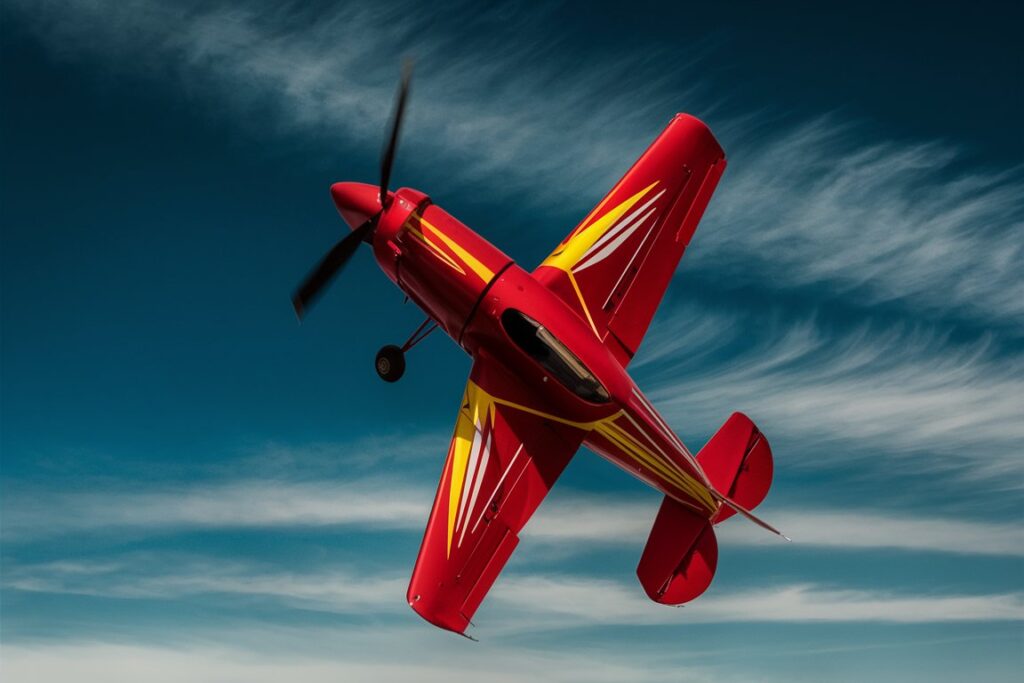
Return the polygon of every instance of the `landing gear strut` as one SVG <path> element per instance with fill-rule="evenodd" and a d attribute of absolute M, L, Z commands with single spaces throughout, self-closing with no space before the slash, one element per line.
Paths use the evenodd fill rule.
<path fill-rule="evenodd" d="M 386 382 L 397 382 L 404 373 L 406 364 L 405 357 L 406 352 L 425 338 L 437 327 L 437 323 L 432 321 L 428 318 L 415 330 L 403 346 L 387 345 L 381 348 L 376 355 L 375 368 L 379 376 Z"/>

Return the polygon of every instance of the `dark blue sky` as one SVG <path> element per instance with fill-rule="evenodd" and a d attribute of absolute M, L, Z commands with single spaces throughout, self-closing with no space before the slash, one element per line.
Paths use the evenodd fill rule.
<path fill-rule="evenodd" d="M 806 6 L 507 5 L 487 11 L 465 4 L 180 4 L 134 2 L 7 2 L 0 13 L 2 344 L 0 348 L 4 607 L 0 623 L 6 671 L 15 679 L 105 679 L 151 677 L 340 680 L 453 679 L 499 668 L 512 680 L 930 680 L 1009 680 L 1020 667 L 1024 610 L 1020 440 L 1024 437 L 1024 202 L 1020 9 L 1005 4 Z M 749 412 L 773 442 L 777 481 L 762 511 L 796 540 L 781 546 L 739 520 L 723 525 L 719 573 L 711 590 L 691 607 L 669 612 L 647 601 L 632 575 L 659 497 L 584 450 L 538 514 L 477 621 L 480 646 L 430 631 L 402 602 L 470 360 L 436 334 L 414 351 L 402 383 L 384 386 L 371 368 L 376 348 L 405 339 L 420 315 L 361 252 L 302 327 L 287 302 L 293 286 L 343 230 L 326 191 L 333 180 L 373 180 L 401 56 L 414 55 L 418 71 L 395 180 L 421 189 L 526 266 L 538 263 L 608 189 L 677 110 L 709 122 L 729 154 L 729 167 L 634 366 L 636 376 L 683 438 L 696 449 L 735 408 Z"/>

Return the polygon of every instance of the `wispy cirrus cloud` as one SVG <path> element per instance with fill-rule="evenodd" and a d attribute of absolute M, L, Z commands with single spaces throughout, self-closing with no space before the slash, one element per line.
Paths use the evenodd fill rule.
<path fill-rule="evenodd" d="M 274 480 L 254 480 L 158 487 L 146 491 L 132 490 L 93 492 L 67 492 L 15 491 L 13 486 L 4 501 L 3 532 L 7 542 L 71 533 L 94 532 L 128 533 L 133 529 L 143 529 L 150 533 L 169 530 L 200 529 L 349 526 L 404 529 L 424 525 L 431 498 L 430 489 L 369 477 L 352 481 L 309 483 Z"/>
<path fill-rule="evenodd" d="M 1024 258 L 1024 169 L 981 169 L 963 165 L 963 152 L 942 142 L 910 143 L 872 139 L 863 131 L 832 116 L 779 132 L 751 136 L 750 144 L 737 144 L 710 215 L 696 236 L 688 265 L 733 283 L 824 287 L 832 296 L 852 299 L 866 305 L 895 301 L 933 313 L 944 312 L 981 322 L 995 322 L 1021 333 L 1024 322 L 1024 279 L 1019 265 Z"/>
<path fill-rule="evenodd" d="M 926 326 L 898 323 L 883 327 L 866 322 L 847 330 L 827 328 L 812 318 L 783 323 L 769 315 L 757 319 L 683 306 L 661 320 L 655 329 L 633 368 L 659 409 L 677 426 L 715 428 L 734 410 L 746 411 L 770 438 L 785 436 L 790 443 L 814 445 L 800 451 L 821 466 L 835 465 L 837 457 L 848 464 L 867 454 L 885 453 L 933 472 L 947 470 L 1009 490 L 1024 485 L 1019 449 L 1024 433 L 1020 396 L 1024 395 L 1024 362 L 1017 356 L 996 353 L 991 336 L 955 343 L 948 334 Z"/>
<path fill-rule="evenodd" d="M 594 652 L 583 658 L 573 653 L 555 652 L 512 644 L 468 644 L 456 652 L 457 665 L 439 655 L 438 638 L 455 638 L 450 634 L 434 634 L 422 629 L 393 629 L 386 646 L 366 635 L 365 629 L 319 629 L 317 636 L 333 644 L 329 651 L 305 652 L 308 629 L 302 635 L 280 630 L 242 634 L 248 642 L 224 644 L 190 642 L 185 645 L 111 643 L 79 641 L 69 643 L 4 645 L 4 674 L 9 681 L 73 680 L 85 683 L 134 683 L 140 679 L 154 683 L 177 683 L 181 681 L 247 681 L 253 683 L 273 683 L 290 678 L 315 683 L 356 681 L 445 683 L 486 680 L 501 683 L 517 683 L 524 680 L 542 680 L 557 683 L 617 683 L 624 681 L 659 683 L 667 679 L 687 683 L 727 683 L 744 680 L 704 665 L 657 662 L 626 652 Z"/>
<path fill-rule="evenodd" d="M 237 560 L 214 559 L 171 553 L 137 553 L 98 561 L 66 560 L 13 567 L 6 571 L 3 583 L 5 589 L 38 593 L 69 594 L 122 599 L 150 599 L 171 600 L 199 596 L 218 596 L 229 599 L 264 599 L 292 608 L 350 614 L 371 613 L 378 616 L 405 608 L 404 598 L 408 577 L 394 573 L 380 574 L 373 569 L 337 568 L 293 572 L 264 567 Z"/>
<path fill-rule="evenodd" d="M 1012 522 L 978 522 L 938 516 L 934 517 L 867 509 L 777 508 L 762 514 L 794 540 L 791 545 L 738 518 L 717 528 L 716 532 L 722 545 L 749 545 L 780 549 L 831 548 L 855 551 L 888 549 L 915 552 L 935 552 L 1024 557 L 1024 529 Z M 584 547 L 588 545 L 627 545 L 639 550 L 646 541 L 657 510 L 658 500 L 642 502 L 604 500 L 591 496 L 576 495 L 561 497 L 540 508 L 522 536 L 529 540 Z"/>
<path fill-rule="evenodd" d="M 511 574 L 497 582 L 488 600 L 488 610 L 477 618 L 509 631 L 531 630 L 543 622 L 547 628 L 573 628 L 594 624 L 658 624 L 780 622 L 862 622 L 929 623 L 953 621 L 1024 621 L 1024 597 L 1021 593 L 916 595 L 890 591 L 850 590 L 807 584 L 771 585 L 737 591 L 713 590 L 679 611 L 651 603 L 636 584 L 572 574 Z M 227 563 L 166 557 L 155 566 L 151 557 L 141 573 L 128 557 L 124 564 L 55 563 L 20 568 L 4 579 L 4 588 L 25 591 L 80 594 L 125 599 L 178 599 L 191 596 L 212 596 L 269 599 L 291 607 L 341 613 L 365 614 L 368 608 L 378 617 L 405 607 L 403 600 L 407 578 L 403 575 L 380 575 L 355 568 L 286 573 L 234 562 Z M 600 596 L 601 609 L 593 609 L 594 596 Z"/>
<path fill-rule="evenodd" d="M 434 481 L 414 482 L 368 476 L 339 481 L 301 482 L 278 480 L 203 483 L 148 490 L 107 490 L 103 492 L 10 492 L 4 503 L 3 533 L 6 542 L 30 541 L 69 534 L 91 534 L 125 536 L 193 530 L 339 528 L 361 531 L 389 531 L 419 534 L 424 528 L 434 490 Z M 1003 556 L 1024 556 L 1024 529 L 1010 522 L 971 520 L 870 509 L 812 508 L 781 508 L 770 511 L 771 521 L 794 539 L 795 548 L 893 549 L 906 551 Z M 573 553 L 597 546 L 627 546 L 639 550 L 645 543 L 659 503 L 654 495 L 647 501 L 600 498 L 594 495 L 558 490 L 538 511 L 521 535 L 530 543 L 555 544 L 561 553 Z M 724 543 L 785 548 L 784 543 L 738 518 L 719 529 Z"/>
<path fill-rule="evenodd" d="M 633 587 L 610 581 L 578 577 L 554 577 L 530 576 L 509 578 L 495 588 L 494 597 L 528 613 L 562 615 L 590 622 L 646 624 L 669 623 L 758 622 L 875 622 L 920 623 L 952 621 L 981 621 L 1024 620 L 1024 595 L 1017 593 L 985 595 L 904 595 L 879 591 L 837 590 L 811 585 L 770 586 L 732 593 L 710 592 L 687 606 L 680 612 L 661 606 L 655 610 L 647 598 Z M 601 610 L 594 610 L 591 603 L 594 595 L 601 595 Z"/>
<path fill-rule="evenodd" d="M 481 10 L 458 0 L 429 8 L 409 2 L 305 8 L 300 4 L 254 4 L 243 8 L 227 3 L 186 3 L 172 6 L 150 0 L 15 4 L 18 18 L 59 56 L 94 58 L 115 73 L 139 72 L 170 79 L 176 90 L 216 107 L 229 103 L 233 116 L 257 106 L 268 118 L 249 130 L 265 134 L 265 123 L 276 122 L 279 132 L 353 141 L 376 153 L 391 106 L 401 55 L 415 56 L 419 67 L 403 145 L 409 165 L 419 156 L 431 159 L 430 169 L 439 157 L 448 160 L 440 179 L 480 187 L 532 202 L 539 197 L 563 203 L 567 191 L 583 186 L 595 194 L 608 187 L 630 160 L 618 155 L 623 146 L 644 145 L 651 132 L 634 125 L 653 116 L 654 126 L 667 120 L 683 93 L 664 89 L 670 80 L 643 64 L 651 56 L 606 52 L 599 69 L 583 64 L 555 69 L 543 63 L 561 41 L 546 29 L 544 8 Z M 628 74 L 634 76 L 631 97 L 594 99 L 604 86 Z M 462 23 L 457 33 L 445 28 L 454 13 Z M 467 40 L 467 22 L 479 30 L 480 40 Z M 557 191 L 547 180 L 557 174 L 563 182 Z M 566 149 L 566 156 L 551 154 L 550 144 Z M 557 101 L 544 95 L 553 87 L 560 89 Z M 583 105 L 589 110 L 586 119 L 577 114 Z"/>
<path fill-rule="evenodd" d="M 270 118 L 286 133 L 377 144 L 392 95 L 399 52 L 420 55 L 421 66 L 406 140 L 408 161 L 428 191 L 432 182 L 480 188 L 567 221 L 584 214 L 678 109 L 686 109 L 710 118 L 730 155 L 731 164 L 685 264 L 718 279 L 775 288 L 814 287 L 826 298 L 842 297 L 864 305 L 897 301 L 913 312 L 996 324 L 1020 332 L 1024 314 L 1024 283 L 1017 266 L 1024 254 L 1024 175 L 1020 169 L 981 169 L 962 165 L 964 153 L 947 143 L 881 140 L 834 115 L 796 126 L 772 127 L 772 112 L 727 116 L 708 76 L 684 65 L 677 72 L 692 75 L 687 88 L 649 65 L 663 47 L 646 43 L 642 53 L 614 47 L 574 65 L 545 63 L 560 45 L 539 13 L 508 10 L 470 13 L 447 7 L 474 24 L 479 42 L 447 32 L 439 16 L 405 4 L 304 10 L 297 6 L 168 5 L 147 0 L 12 4 L 12 13 L 58 55 L 93 57 L 113 72 L 156 77 L 219 111 L 226 102 L 230 112 L 264 136 Z M 545 224 L 543 238 L 555 242 L 572 226 L 550 230 Z M 711 48 L 703 45 L 692 52 L 695 63 Z M 265 114 L 257 126 L 248 114 L 255 109 Z M 417 165 L 416 158 L 431 158 L 430 166 Z M 431 182 L 438 166 L 447 170 Z"/>

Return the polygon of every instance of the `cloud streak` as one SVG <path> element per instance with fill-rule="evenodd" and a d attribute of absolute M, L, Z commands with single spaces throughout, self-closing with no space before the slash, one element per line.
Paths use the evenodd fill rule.
<path fill-rule="evenodd" d="M 313 683 L 335 683 L 339 681 L 420 681 L 427 683 L 482 680 L 515 683 L 525 680 L 543 680 L 555 683 L 617 683 L 624 680 L 657 683 L 668 679 L 684 683 L 718 683 L 743 680 L 720 674 L 713 675 L 709 667 L 645 661 L 639 657 L 620 652 L 592 652 L 585 658 L 508 644 L 467 646 L 457 651 L 458 666 L 440 656 L 437 639 L 424 638 L 424 630 L 396 630 L 386 646 L 350 629 L 321 634 L 333 644 L 330 651 L 294 654 L 281 646 L 281 639 L 302 650 L 305 640 L 289 632 L 256 633 L 259 646 L 249 644 L 222 646 L 194 642 L 185 647 L 85 642 L 55 645 L 23 644 L 4 646 L 4 673 L 9 681 L 74 680 L 83 683 L 134 683 L 142 679 L 152 683 L 191 681 L 246 681 L 254 683 L 273 683 L 293 678 Z"/>
<path fill-rule="evenodd" d="M 832 116 L 788 128 L 771 128 L 772 114 L 728 118 L 709 95 L 711 83 L 689 93 L 644 65 L 663 47 L 646 45 L 644 55 L 621 50 L 554 71 L 544 60 L 560 47 L 546 32 L 544 17 L 525 13 L 465 13 L 481 36 L 516 35 L 516 41 L 470 40 L 448 33 L 430 12 L 405 12 L 406 5 L 333 8 L 313 15 L 296 6 L 235 8 L 217 3 L 169 6 L 148 0 L 10 4 L 6 10 L 58 55 L 96 60 L 114 73 L 144 74 L 172 83 L 177 91 L 218 109 L 225 103 L 245 122 L 269 108 L 286 134 L 376 141 L 392 95 L 399 48 L 422 56 L 409 132 L 410 160 L 429 158 L 451 170 L 443 180 L 488 190 L 488 195 L 548 215 L 582 216 L 683 101 L 711 118 L 731 155 L 730 167 L 683 267 L 720 282 L 812 292 L 817 306 L 840 300 L 862 308 L 896 301 L 910 317 L 964 318 L 994 329 L 1024 330 L 1024 282 L 1018 266 L 1024 256 L 1024 177 L 1019 169 L 975 169 L 961 163 L 962 152 L 941 142 L 863 141 L 864 133 Z M 736 408 L 748 410 L 768 433 L 819 446 L 803 460 L 825 463 L 876 452 L 924 456 L 928 469 L 954 470 L 1009 489 L 1024 486 L 1017 448 L 1024 434 L 1019 396 L 1024 395 L 1024 366 L 1019 353 L 1000 351 L 998 332 L 957 344 L 933 327 L 872 322 L 841 332 L 826 330 L 813 319 L 729 318 L 696 306 L 673 309 L 656 324 L 635 367 L 661 362 L 652 393 L 672 421 L 708 430 Z M 753 336 L 763 342 L 729 357 L 710 355 L 728 343 Z M 630 88 L 614 87 L 628 71 Z M 546 234 L 555 242 L 570 226 Z"/>
<path fill-rule="evenodd" d="M 124 536 L 201 529 L 343 528 L 359 531 L 387 530 L 420 534 L 424 528 L 434 489 L 433 482 L 417 485 L 399 480 L 368 477 L 338 482 L 240 481 L 232 483 L 210 483 L 147 491 L 107 491 L 103 493 L 43 492 L 10 492 L 4 502 L 3 530 L 5 542 L 31 541 L 54 536 L 85 533 Z M 1012 523 L 984 522 L 867 509 L 783 508 L 770 511 L 770 520 L 794 539 L 795 547 L 865 550 L 893 549 L 906 551 L 1024 557 L 1024 530 Z M 540 508 L 521 536 L 530 543 L 555 544 L 564 552 L 583 551 L 597 545 L 642 548 L 656 513 L 658 500 L 637 501 L 601 498 L 591 495 L 559 490 Z M 724 543 L 783 548 L 790 547 L 740 519 L 718 528 Z"/>
<path fill-rule="evenodd" d="M 1019 333 L 1024 325 L 1024 281 L 1019 266 L 1024 257 L 1024 174 L 1021 169 L 987 170 L 964 166 L 961 152 L 940 142 L 914 144 L 880 140 L 864 144 L 865 133 L 828 117 L 737 146 L 713 209 L 694 241 L 693 265 L 730 282 L 817 287 L 868 305 L 896 301 L 935 312 L 952 312 L 969 319 L 1009 326 Z"/>
<path fill-rule="evenodd" d="M 863 143 L 866 133 L 833 117 L 773 130 L 771 113 L 724 117 L 723 103 L 708 95 L 716 85 L 685 66 L 675 71 L 692 75 L 690 91 L 649 66 L 665 48 L 645 43 L 643 54 L 610 47 L 573 67 L 559 59 L 557 70 L 547 63 L 560 47 L 540 12 L 465 12 L 462 6 L 440 8 L 437 15 L 403 4 L 306 12 L 295 6 L 242 9 L 216 4 L 170 6 L 150 0 L 14 4 L 10 11 L 58 55 L 99 59 L 105 68 L 160 77 L 216 109 L 227 103 L 233 116 L 250 121 L 250 111 L 270 109 L 287 133 L 376 143 L 393 91 L 399 49 L 422 57 L 407 139 L 411 166 L 419 157 L 438 160 L 416 172 L 430 191 L 430 168 L 447 169 L 435 182 L 487 189 L 488 194 L 571 220 L 586 212 L 677 109 L 685 108 L 710 118 L 730 154 L 731 165 L 685 265 L 718 279 L 775 288 L 811 288 L 866 305 L 898 301 L 915 311 L 1007 326 L 1019 333 L 1024 322 L 1024 282 L 1017 267 L 1024 255 L 1024 179 L 1020 170 L 965 168 L 960 150 L 940 142 L 910 143 L 886 140 Z M 444 13 L 464 15 L 480 42 L 445 31 Z M 553 243 L 572 226 L 567 225 L 544 237 Z M 706 56 L 707 46 L 693 50 L 693 63 Z M 252 128 L 265 134 L 267 120 Z"/>
<path fill-rule="evenodd" d="M 790 509 L 782 508 L 763 513 L 771 522 L 793 539 L 793 545 L 785 544 L 776 537 L 740 519 L 724 524 L 716 529 L 722 544 L 764 547 L 782 550 L 806 548 L 831 548 L 855 551 L 888 549 L 915 552 L 935 552 L 1019 557 L 1024 556 L 1024 529 L 1013 523 L 974 522 L 940 517 L 927 517 L 871 510 L 813 509 Z M 595 545 L 630 545 L 639 552 L 647 538 L 657 510 L 657 501 L 637 502 L 610 501 L 588 496 L 563 497 L 541 507 L 522 535 L 528 540 L 556 543 L 561 547 Z"/>
<path fill-rule="evenodd" d="M 430 492 L 425 488 L 417 488 L 382 479 L 366 478 L 348 482 L 306 483 L 279 481 L 246 481 L 192 485 L 146 491 L 115 491 L 75 493 L 12 492 L 5 496 L 3 525 L 5 542 L 87 531 L 125 533 L 137 528 L 151 532 L 191 529 L 357 526 L 369 529 L 423 527 L 430 502 Z"/>
<path fill-rule="evenodd" d="M 879 591 L 837 590 L 803 584 L 765 587 L 728 594 L 711 591 L 679 611 L 653 604 L 634 587 L 611 581 L 574 577 L 531 577 L 511 577 L 495 587 L 494 598 L 529 613 L 562 615 L 585 622 L 633 624 L 748 622 L 862 622 L 929 623 L 955 621 L 1018 621 L 1024 619 L 1024 595 L 1017 593 L 986 595 L 904 595 Z M 594 595 L 601 595 L 600 610 L 593 609 Z"/>
<path fill-rule="evenodd" d="M 998 355 L 989 336 L 959 344 L 932 328 L 896 323 L 884 329 L 865 323 L 848 330 L 831 330 L 811 318 L 782 325 L 768 316 L 755 320 L 690 306 L 673 311 L 652 333 L 648 344 L 653 353 L 639 357 L 633 368 L 655 404 L 674 425 L 712 429 L 736 409 L 748 413 L 775 444 L 781 436 L 803 453 L 806 462 L 826 466 L 885 453 L 902 458 L 886 465 L 918 466 L 924 472 L 956 471 L 968 478 L 997 481 L 996 488 L 1019 489 L 1024 483 L 1018 448 L 1024 436 L 1020 398 L 1024 393 L 1024 365 L 1019 357 Z"/>
<path fill-rule="evenodd" d="M 287 572 L 255 566 L 239 561 L 212 560 L 169 553 L 128 555 L 112 560 L 98 561 L 61 561 L 16 567 L 6 572 L 3 585 L 7 589 L 43 593 L 84 595 L 107 598 L 176 600 L 190 597 L 215 596 L 238 600 L 255 598 L 275 601 L 279 604 L 294 608 L 355 615 L 392 613 L 405 608 L 403 603 L 408 577 L 395 574 L 382 576 L 371 570 L 337 569 L 327 571 Z"/>
<path fill-rule="evenodd" d="M 679 611 L 651 603 L 637 585 L 586 576 L 514 574 L 500 579 L 488 600 L 488 611 L 477 618 L 516 632 L 533 630 L 540 622 L 548 628 L 573 628 L 594 624 L 643 625 L 647 624 L 856 622 L 925 623 L 969 621 L 1024 621 L 1024 593 L 915 595 L 896 592 L 838 589 L 808 584 L 772 585 L 732 592 L 713 590 Z M 178 599 L 200 596 L 270 599 L 291 607 L 349 614 L 373 614 L 378 617 L 404 609 L 403 599 L 407 578 L 350 569 L 299 573 L 261 570 L 238 562 L 164 561 L 142 567 L 123 564 L 58 563 L 22 568 L 4 579 L 5 588 L 26 591 L 81 594 L 126 599 Z M 595 596 L 600 596 L 600 610 L 594 607 Z M 168 573 L 166 566 L 178 568 Z"/>

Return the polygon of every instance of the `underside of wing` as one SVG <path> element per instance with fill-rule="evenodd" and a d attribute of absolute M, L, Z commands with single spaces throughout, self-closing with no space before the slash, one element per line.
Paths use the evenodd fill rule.
<path fill-rule="evenodd" d="M 407 596 L 410 606 L 428 622 L 462 634 L 519 541 L 517 536 L 580 445 L 584 435 L 582 430 L 547 420 L 528 410 L 529 397 L 515 378 L 487 356 L 476 357 L 462 400 L 454 433 Z"/>
<path fill-rule="evenodd" d="M 678 114 L 614 188 L 535 271 L 535 277 L 558 295 L 579 313 L 625 366 L 636 352 L 726 165 L 723 151 L 708 128 L 696 118 Z"/>

